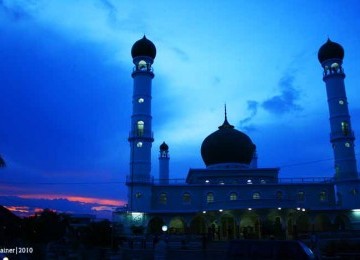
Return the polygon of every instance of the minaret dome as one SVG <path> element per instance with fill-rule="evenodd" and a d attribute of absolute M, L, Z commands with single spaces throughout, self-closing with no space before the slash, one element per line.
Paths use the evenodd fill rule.
<path fill-rule="evenodd" d="M 135 42 L 133 46 L 132 47 L 131 52 L 132 58 L 144 56 L 146 57 L 150 57 L 153 59 L 155 59 L 156 55 L 156 48 L 153 42 L 147 39 L 145 35 L 144 34 L 143 38 Z"/>
<path fill-rule="evenodd" d="M 321 46 L 318 52 L 318 59 L 320 63 L 322 63 L 326 60 L 334 59 L 338 59 L 343 60 L 344 56 L 344 51 L 343 47 L 339 44 L 335 42 L 332 41 L 328 38 L 327 42 Z"/>

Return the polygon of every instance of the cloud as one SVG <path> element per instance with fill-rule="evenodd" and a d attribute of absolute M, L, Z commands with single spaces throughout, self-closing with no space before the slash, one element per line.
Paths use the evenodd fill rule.
<path fill-rule="evenodd" d="M 30 14 L 26 11 L 24 9 L 21 4 L 15 2 L 15 3 L 10 2 L 12 1 L 8 1 L 0 0 L 0 14 L 3 13 L 9 18 L 13 21 L 18 21 L 30 18 L 31 17 Z"/>
<path fill-rule="evenodd" d="M 254 126 L 250 126 L 249 124 L 251 121 L 256 115 L 258 110 L 259 104 L 257 101 L 252 100 L 248 100 L 247 103 L 247 111 L 249 112 L 249 116 L 241 120 L 240 120 L 239 124 L 240 128 L 247 131 L 247 132 L 250 130 L 255 130 L 255 128 Z"/>
<path fill-rule="evenodd" d="M 124 201 L 120 201 L 108 200 L 100 198 L 91 198 L 83 197 L 47 195 L 33 194 L 34 195 L 22 196 L 0 196 L 0 204 L 6 207 L 13 212 L 18 215 L 24 217 L 32 215 L 37 212 L 38 212 L 41 207 L 42 209 L 46 208 L 60 212 L 73 213 L 87 213 L 96 214 L 97 216 L 110 218 L 112 212 L 114 208 L 124 205 L 126 203 Z"/>
<path fill-rule="evenodd" d="M 278 87 L 280 91 L 280 95 L 276 95 L 262 102 L 261 106 L 270 113 L 280 115 L 296 111 L 302 110 L 302 107 L 296 103 L 299 99 L 300 91 L 295 88 L 294 83 L 294 75 L 286 74 L 280 79 Z"/>
<path fill-rule="evenodd" d="M 171 48 L 178 57 L 183 61 L 184 61 L 184 62 L 189 60 L 189 58 L 188 54 L 181 49 L 177 47 L 173 47 Z"/>

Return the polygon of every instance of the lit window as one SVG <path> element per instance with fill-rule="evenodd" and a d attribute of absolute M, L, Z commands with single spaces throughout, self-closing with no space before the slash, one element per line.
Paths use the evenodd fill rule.
<path fill-rule="evenodd" d="M 190 203 L 191 201 L 191 195 L 187 192 L 183 194 L 183 202 L 186 203 Z"/>
<path fill-rule="evenodd" d="M 142 60 L 138 63 L 138 69 L 143 71 L 147 70 L 147 65 L 146 61 Z"/>
<path fill-rule="evenodd" d="M 138 121 L 137 124 L 137 128 L 138 136 L 143 136 L 144 132 L 144 121 Z"/>
<path fill-rule="evenodd" d="M 252 199 L 260 199 L 260 193 L 258 192 L 254 192 L 252 197 L 254 198 Z"/>
<path fill-rule="evenodd" d="M 354 187 L 351 191 L 351 193 L 354 197 L 355 196 L 359 193 L 357 189 L 355 188 Z"/>
<path fill-rule="evenodd" d="M 339 67 L 339 64 L 337 63 L 333 63 L 332 65 L 331 63 L 331 68 L 334 69 L 335 69 Z"/>
<path fill-rule="evenodd" d="M 138 103 L 143 103 L 144 101 L 144 99 L 143 98 L 139 98 L 138 101 Z"/>
<path fill-rule="evenodd" d="M 141 148 L 143 144 L 142 142 L 138 142 L 137 145 L 138 148 Z"/>
<path fill-rule="evenodd" d="M 297 194 L 297 200 L 302 201 L 304 201 L 305 197 L 305 195 L 304 191 L 299 191 Z"/>
<path fill-rule="evenodd" d="M 214 201 L 214 194 L 210 192 L 207 194 L 207 203 L 213 203 Z"/>
<path fill-rule="evenodd" d="M 320 201 L 326 201 L 327 200 L 327 196 L 326 191 L 321 191 L 319 195 L 321 195 L 319 197 Z"/>
<path fill-rule="evenodd" d="M 250 178 L 248 181 L 247 179 L 247 184 L 252 184 L 252 180 Z"/>
<path fill-rule="evenodd" d="M 351 144 L 348 142 L 346 142 L 345 145 L 347 148 L 351 147 Z"/>
<path fill-rule="evenodd" d="M 167 194 L 165 193 L 161 193 L 159 197 L 159 202 L 162 204 L 166 205 L 167 203 Z"/>
<path fill-rule="evenodd" d="M 339 102 L 340 105 L 344 105 L 345 101 L 344 103 L 344 100 L 340 99 Z"/>
<path fill-rule="evenodd" d="M 231 201 L 236 200 L 237 200 L 237 193 L 233 192 L 231 193 L 230 194 L 230 200 L 233 200 Z"/>
<path fill-rule="evenodd" d="M 349 131 L 349 126 L 347 122 L 341 122 L 341 125 L 342 131 L 344 135 L 348 135 Z"/>
<path fill-rule="evenodd" d="M 281 191 L 277 191 L 276 194 L 277 201 L 278 200 L 282 200 L 283 198 L 283 193 Z"/>

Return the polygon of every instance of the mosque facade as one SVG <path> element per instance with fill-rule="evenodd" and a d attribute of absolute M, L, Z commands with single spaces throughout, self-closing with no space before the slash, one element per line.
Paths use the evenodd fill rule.
<path fill-rule="evenodd" d="M 341 45 L 328 39 L 318 50 L 318 59 L 323 69 L 323 79 L 326 88 L 330 120 L 330 140 L 334 156 L 334 176 L 330 178 L 313 178 L 309 180 L 298 176 L 290 181 L 279 178 L 279 168 L 260 168 L 257 164 L 256 147 L 249 136 L 238 130 L 227 121 L 226 107 L 224 121 L 216 131 L 205 138 L 201 146 L 201 155 L 206 166 L 200 169 L 189 169 L 185 182 L 176 183 L 170 178 L 169 165 L 169 147 L 164 141 L 159 148 L 159 174 L 155 178 L 151 171 L 151 155 L 153 141 L 151 103 L 152 93 L 153 65 L 156 55 L 156 46 L 144 36 L 133 45 L 131 50 L 134 66 L 132 74 L 133 86 L 131 125 L 129 137 L 130 149 L 130 173 L 125 180 L 128 190 L 128 205 L 115 211 L 113 215 L 114 222 L 122 223 L 126 230 L 137 229 L 146 234 L 160 233 L 167 229 L 168 233 L 206 234 L 222 239 L 245 237 L 259 238 L 273 235 L 284 238 L 292 238 L 304 233 L 343 230 L 360 230 L 360 183 L 357 167 L 354 146 L 355 135 L 352 129 L 344 81 L 345 75 L 343 68 L 344 49 Z"/>

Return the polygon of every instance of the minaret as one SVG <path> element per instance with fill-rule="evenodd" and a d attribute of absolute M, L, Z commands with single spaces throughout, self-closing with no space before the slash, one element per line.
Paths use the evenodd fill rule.
<path fill-rule="evenodd" d="M 164 142 L 160 145 L 159 164 L 159 178 L 160 184 L 168 184 L 169 182 L 169 162 L 170 158 L 169 153 L 169 149 L 168 145 Z"/>
<path fill-rule="evenodd" d="M 333 149 L 335 164 L 335 180 L 346 180 L 358 178 L 357 167 L 354 146 L 355 135 L 352 130 L 344 82 L 345 74 L 342 66 L 344 55 L 344 50 L 341 45 L 328 39 L 326 43 L 320 47 L 318 54 L 318 58 L 324 70 L 323 75 L 323 80 L 326 85 L 327 96 L 330 118 L 330 129 L 331 127 L 330 139 Z"/>
<path fill-rule="evenodd" d="M 143 38 L 135 42 L 131 50 L 131 54 L 135 65 L 132 72 L 133 84 L 132 109 L 131 124 L 131 130 L 128 138 L 130 145 L 130 175 L 127 180 L 127 184 L 129 186 L 129 206 L 130 210 L 145 210 L 149 204 L 143 200 L 150 198 L 149 189 L 152 181 L 151 172 L 151 149 L 153 141 L 151 106 L 151 97 L 152 80 L 154 76 L 152 65 L 157 52 L 154 44 L 144 36 Z"/>

